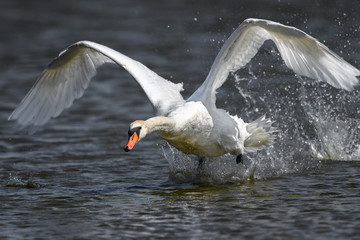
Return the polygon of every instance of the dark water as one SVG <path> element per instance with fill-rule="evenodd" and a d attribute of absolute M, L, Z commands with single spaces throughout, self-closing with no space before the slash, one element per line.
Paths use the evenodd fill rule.
<path fill-rule="evenodd" d="M 139 143 L 132 153 L 124 153 L 122 148 L 126 141 L 128 124 L 136 119 L 145 119 L 152 116 L 152 109 L 143 92 L 125 71 L 112 67 L 103 67 L 82 98 L 58 118 L 51 121 L 34 135 L 29 135 L 6 119 L 32 85 L 47 63 L 68 45 L 79 40 L 90 40 L 107 45 L 142 62 L 161 75 L 175 82 L 184 82 L 184 96 L 188 97 L 205 77 L 222 43 L 243 20 L 249 17 L 266 18 L 295 26 L 313 35 L 355 66 L 360 68 L 360 19 L 357 1 L 225 1 L 15 1 L 0 1 L 0 97 L 0 157 L 0 239 L 7 239 L 300 239 L 358 239 L 360 235 L 360 110 L 359 89 L 349 92 L 334 89 L 324 84 L 298 78 L 283 65 L 273 44 L 268 43 L 248 66 L 229 79 L 218 95 L 218 105 L 250 121 L 265 113 L 272 119 L 279 130 L 276 144 L 268 149 L 246 156 L 244 165 L 236 165 L 233 158 L 225 157 L 206 161 L 199 177 L 194 158 L 175 151 L 155 135 Z"/>

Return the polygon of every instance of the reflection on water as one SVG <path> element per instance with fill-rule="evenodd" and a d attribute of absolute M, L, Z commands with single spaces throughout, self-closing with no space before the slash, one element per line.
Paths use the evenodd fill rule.
<path fill-rule="evenodd" d="M 184 96 L 188 97 L 200 84 L 223 42 L 240 22 L 249 17 L 266 18 L 295 26 L 310 33 L 355 66 L 360 67 L 359 14 L 350 2 L 311 1 L 311 9 L 306 2 L 290 1 L 263 2 L 245 1 L 161 1 L 155 2 L 133 1 L 53 1 L 35 1 L 27 2 L 14 0 L 0 2 L 0 18 L 4 24 L 0 24 L 0 69 L 2 73 L 0 112 L 1 119 L 0 160 L 0 239 L 7 239 L 137 239 L 142 238 L 169 239 L 355 239 L 359 235 L 360 157 L 359 88 L 352 92 L 343 91 L 296 76 L 284 66 L 274 45 L 269 42 L 248 66 L 232 75 L 218 94 L 217 105 L 249 121 L 253 120 L 264 114 L 273 120 L 278 130 L 276 143 L 267 149 L 246 155 L 243 164 L 238 164 L 229 156 L 206 160 L 200 170 L 197 158 L 180 153 L 163 142 L 155 134 L 138 144 L 133 152 L 125 154 L 122 149 L 126 142 L 128 125 L 135 119 L 145 119 L 153 115 L 152 109 L 144 94 L 126 72 L 114 67 L 102 67 L 84 96 L 58 118 L 51 121 L 34 135 L 28 135 L 6 120 L 12 110 L 32 85 L 47 63 L 69 44 L 85 39 L 105 44 L 142 62 L 161 75 L 175 82 L 184 82 Z"/>

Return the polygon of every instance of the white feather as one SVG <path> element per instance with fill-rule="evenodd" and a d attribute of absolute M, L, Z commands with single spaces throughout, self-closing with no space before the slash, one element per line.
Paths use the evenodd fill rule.
<path fill-rule="evenodd" d="M 216 91 L 226 80 L 229 74 L 246 65 L 254 56 L 266 40 L 274 41 L 286 65 L 299 74 L 312 78 L 327 82 L 335 87 L 351 90 L 359 83 L 356 76 L 360 75 L 360 71 L 346 62 L 322 44 L 307 34 L 295 28 L 266 20 L 248 19 L 230 36 L 216 58 L 206 79 L 199 89 L 185 102 L 180 93 L 182 89 L 182 84 L 174 84 L 162 78 L 142 64 L 112 49 L 96 43 L 85 41 L 79 42 L 71 46 L 60 54 L 45 70 L 39 79 L 8 119 L 15 119 L 22 125 L 42 126 L 52 117 L 58 116 L 65 108 L 70 107 L 74 100 L 82 96 L 89 83 L 90 79 L 96 74 L 97 68 L 105 63 L 112 63 L 120 65 L 130 73 L 143 89 L 159 115 L 144 121 L 135 121 L 137 127 L 142 126 L 141 138 L 154 131 L 160 131 L 163 138 L 176 147 L 186 153 L 195 154 L 201 157 L 214 157 L 229 153 L 240 157 L 245 151 L 255 151 L 271 143 L 274 139 L 273 134 L 275 129 L 271 126 L 272 122 L 264 117 L 247 124 L 240 118 L 231 116 L 225 111 L 215 107 Z M 131 150 L 135 143 L 127 144 L 126 150 Z"/>
<path fill-rule="evenodd" d="M 215 105 L 215 99 L 216 91 L 226 80 L 230 72 L 234 72 L 243 67 L 252 59 L 266 40 L 270 40 L 274 41 L 286 65 L 297 73 L 311 78 L 326 82 L 337 88 L 341 88 L 351 91 L 358 83 L 358 79 L 355 77 L 360 75 L 360 71 L 342 59 L 318 41 L 304 32 L 298 29 L 278 23 L 266 20 L 256 19 L 247 19 L 238 27 L 225 43 L 217 56 L 205 81 L 201 86 L 189 99 L 195 101 L 199 100 L 207 104 L 211 101 Z"/>
<path fill-rule="evenodd" d="M 142 64 L 114 50 L 99 44 L 87 41 L 82 41 L 72 45 L 68 48 L 60 53 L 58 57 L 51 62 L 42 74 L 38 80 L 19 105 L 10 116 L 9 120 L 16 119 L 18 123 L 25 126 L 29 125 L 38 126 L 44 125 L 51 117 L 56 117 L 66 108 L 70 107 L 74 100 L 82 96 L 92 77 L 96 74 L 97 68 L 106 63 L 118 64 L 126 69 L 142 87 L 158 114 L 165 114 L 177 105 L 183 103 L 184 101 L 180 93 L 182 90 L 182 84 L 175 84 L 161 77 Z"/>

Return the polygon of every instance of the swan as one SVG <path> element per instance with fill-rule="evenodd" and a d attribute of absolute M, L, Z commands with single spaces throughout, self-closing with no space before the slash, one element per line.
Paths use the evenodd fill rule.
<path fill-rule="evenodd" d="M 199 88 L 186 100 L 180 95 L 183 88 L 182 83 L 175 84 L 161 77 L 142 64 L 110 48 L 100 44 L 88 41 L 80 41 L 70 46 L 59 54 L 47 67 L 31 89 L 9 117 L 9 120 L 16 120 L 20 125 L 36 127 L 44 125 L 50 118 L 56 117 L 65 109 L 71 106 L 74 100 L 82 96 L 92 77 L 96 74 L 97 68 L 106 63 L 117 64 L 129 72 L 143 89 L 153 106 L 156 112 L 155 116 L 145 120 L 137 120 L 131 123 L 128 132 L 128 140 L 124 151 L 131 151 L 137 142 L 154 132 L 160 132 L 162 138 L 178 149 L 187 154 L 193 154 L 199 157 L 199 164 L 204 158 L 215 157 L 227 154 L 234 155 L 237 163 L 242 162 L 242 155 L 246 152 L 256 151 L 273 143 L 275 129 L 272 125 L 272 121 L 263 116 L 250 123 L 246 123 L 239 117 L 230 115 L 225 110 L 216 108 L 216 90 L 223 85 L 229 74 L 245 66 L 255 55 L 266 40 L 273 40 L 286 65 L 296 73 L 314 79 L 327 82 L 334 87 L 351 91 L 358 83 L 359 70 L 345 61 L 314 38 L 299 29 L 268 20 L 250 18 L 245 20 L 232 34 L 224 44 L 217 56 L 205 80 Z"/>

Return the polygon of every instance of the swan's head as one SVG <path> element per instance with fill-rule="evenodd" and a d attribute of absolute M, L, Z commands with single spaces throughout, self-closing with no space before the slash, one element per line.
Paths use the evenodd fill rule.
<path fill-rule="evenodd" d="M 124 150 L 127 152 L 131 150 L 135 146 L 136 142 L 140 141 L 143 138 L 147 135 L 148 129 L 146 122 L 141 120 L 137 120 L 130 124 L 129 130 L 128 133 L 129 139 L 128 137 L 128 142 L 125 147 Z"/>

